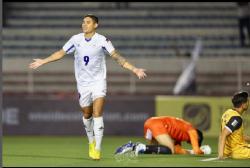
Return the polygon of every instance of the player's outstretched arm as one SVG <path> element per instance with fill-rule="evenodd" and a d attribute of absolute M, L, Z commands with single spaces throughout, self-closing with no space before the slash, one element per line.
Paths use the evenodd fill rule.
<path fill-rule="evenodd" d="M 29 64 L 29 68 L 34 69 L 35 69 L 41 66 L 50 62 L 52 62 L 60 59 L 67 53 L 62 49 L 54 53 L 48 57 L 44 59 L 32 59 L 35 61 Z"/>
<path fill-rule="evenodd" d="M 109 55 L 114 59 L 114 60 L 124 68 L 129 70 L 136 74 L 139 79 L 142 79 L 146 77 L 147 76 L 145 72 L 146 71 L 145 69 L 137 68 L 130 63 L 115 50 Z"/>
<path fill-rule="evenodd" d="M 218 159 L 224 159 L 224 156 L 223 156 L 225 144 L 226 138 L 231 132 L 229 132 L 225 127 L 222 131 L 221 135 L 219 136 L 218 149 Z"/>
<path fill-rule="evenodd" d="M 197 131 L 194 129 L 190 130 L 188 132 L 190 138 L 191 144 L 195 155 L 196 154 L 204 154 L 204 152 L 200 149 L 198 139 Z"/>

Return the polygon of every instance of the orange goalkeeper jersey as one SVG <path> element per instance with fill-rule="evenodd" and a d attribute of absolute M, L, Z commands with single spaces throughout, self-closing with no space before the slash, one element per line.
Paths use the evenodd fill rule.
<path fill-rule="evenodd" d="M 162 134 L 167 134 L 171 136 L 171 138 L 175 140 L 177 142 L 175 143 L 180 143 L 182 141 L 190 141 L 190 137 L 188 133 L 188 131 L 193 130 L 195 129 L 190 123 L 183 120 L 175 117 L 164 116 L 162 117 L 152 117 L 147 120 L 146 121 L 144 124 L 144 132 L 145 138 L 150 140 L 151 139 L 147 138 L 147 132 L 150 131 L 153 137 L 155 137 Z"/>

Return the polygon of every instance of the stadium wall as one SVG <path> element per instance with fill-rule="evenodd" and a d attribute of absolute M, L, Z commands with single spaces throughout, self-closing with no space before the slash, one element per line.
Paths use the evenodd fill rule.
<path fill-rule="evenodd" d="M 85 131 L 83 127 L 82 116 L 77 99 L 52 99 L 48 98 L 32 99 L 17 97 L 5 97 L 3 100 L 3 134 L 6 135 L 84 135 Z M 154 111 L 155 107 L 154 102 L 154 97 L 129 97 L 125 96 L 121 97 L 111 96 L 106 98 L 106 102 L 104 108 L 104 113 L 105 135 L 118 135 L 141 136 L 143 135 L 143 125 L 145 120 L 155 114 Z"/>
<path fill-rule="evenodd" d="M 220 118 L 224 111 L 232 107 L 230 97 L 205 97 L 183 96 L 129 96 L 111 96 L 113 95 L 107 97 L 104 111 L 105 135 L 138 136 L 143 136 L 143 124 L 146 119 L 152 116 L 163 116 L 165 115 L 179 117 L 190 122 L 199 129 L 203 131 L 204 136 L 214 137 L 219 135 L 220 125 Z M 6 135 L 85 135 L 82 122 L 82 116 L 77 99 L 43 98 L 4 97 L 3 102 L 3 134 Z M 250 109 L 245 113 L 243 115 L 245 133 L 250 132 Z"/>

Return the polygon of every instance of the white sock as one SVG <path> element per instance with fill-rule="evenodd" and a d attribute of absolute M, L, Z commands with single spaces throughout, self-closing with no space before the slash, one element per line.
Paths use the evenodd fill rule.
<path fill-rule="evenodd" d="M 93 117 L 92 117 L 88 119 L 85 119 L 83 116 L 82 120 L 83 118 L 83 123 L 85 128 L 89 143 L 93 143 L 94 139 L 93 123 Z"/>
<path fill-rule="evenodd" d="M 140 144 L 136 146 L 136 150 L 144 152 L 146 151 L 146 145 L 141 143 Z"/>
<path fill-rule="evenodd" d="M 145 144 L 141 144 L 141 149 L 142 151 L 146 151 L 146 145 Z"/>
<path fill-rule="evenodd" d="M 101 150 L 102 136 L 103 138 L 104 126 L 103 118 L 102 116 L 100 117 L 93 118 L 94 122 L 94 131 L 96 143 L 95 149 L 100 151 Z"/>

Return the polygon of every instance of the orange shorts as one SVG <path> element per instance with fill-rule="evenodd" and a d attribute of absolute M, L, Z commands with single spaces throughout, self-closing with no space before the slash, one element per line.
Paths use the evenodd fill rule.
<path fill-rule="evenodd" d="M 151 140 L 159 135 L 166 134 L 168 133 L 163 123 L 164 122 L 162 122 L 159 120 L 149 120 L 145 122 L 144 126 L 144 130 L 145 138 L 149 140 Z"/>

